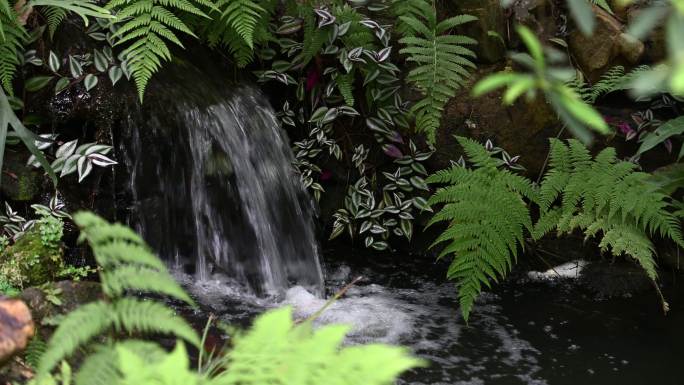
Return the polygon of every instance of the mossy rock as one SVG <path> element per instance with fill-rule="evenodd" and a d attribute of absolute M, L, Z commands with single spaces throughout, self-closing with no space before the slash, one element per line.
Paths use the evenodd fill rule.
<path fill-rule="evenodd" d="M 51 242 L 46 242 L 42 239 L 40 231 L 40 225 L 37 225 L 22 236 L 12 245 L 4 249 L 0 255 L 0 278 L 17 287 L 23 287 L 39 285 L 53 280 L 62 265 L 63 255 L 63 250 L 61 245 Z"/>

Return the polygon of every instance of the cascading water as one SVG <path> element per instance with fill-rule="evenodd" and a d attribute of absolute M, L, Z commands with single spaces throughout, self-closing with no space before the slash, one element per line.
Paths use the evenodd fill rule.
<path fill-rule="evenodd" d="M 184 67 L 165 73 L 151 90 L 155 97 L 148 97 L 142 108 L 133 107 L 123 127 L 125 136 L 123 152 L 129 171 L 133 207 L 130 217 L 147 240 L 164 257 L 175 260 L 178 265 L 194 266 L 196 277 L 205 281 L 212 272 L 219 270 L 261 295 L 281 294 L 292 284 L 302 285 L 319 294 L 322 290 L 322 275 L 312 221 L 313 209 L 311 200 L 299 183 L 292 167 L 293 155 L 273 110 L 263 96 L 252 86 L 223 83 L 197 69 Z"/>

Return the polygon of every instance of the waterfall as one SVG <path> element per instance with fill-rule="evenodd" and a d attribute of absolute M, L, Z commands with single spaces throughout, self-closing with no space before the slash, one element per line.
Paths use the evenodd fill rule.
<path fill-rule="evenodd" d="M 286 136 L 265 97 L 253 86 L 217 82 L 213 77 L 193 68 L 167 71 L 151 88 L 151 94 L 142 106 L 132 105 L 122 126 L 121 153 L 125 160 L 130 182 L 131 221 L 150 244 L 161 256 L 178 265 L 193 268 L 198 279 L 205 280 L 215 271 L 220 271 L 260 295 L 280 295 L 291 285 L 302 285 L 318 293 L 322 292 L 322 275 L 313 225 L 314 203 L 301 185 L 292 167 L 293 155 Z"/>

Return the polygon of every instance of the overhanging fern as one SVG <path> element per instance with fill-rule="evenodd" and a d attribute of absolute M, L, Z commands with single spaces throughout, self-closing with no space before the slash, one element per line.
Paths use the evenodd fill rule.
<path fill-rule="evenodd" d="M 175 32 L 182 32 L 188 35 L 196 37 L 195 33 L 173 12 L 183 12 L 202 17 L 209 18 L 198 6 L 214 7 L 210 0 L 112 0 L 106 6 L 110 9 L 115 10 L 119 19 L 123 23 L 113 37 L 118 39 L 116 45 L 128 44 L 122 54 L 136 84 L 140 100 L 142 101 L 145 89 L 152 76 L 160 69 L 162 62 L 171 60 L 171 51 L 166 43 L 170 42 L 182 48 L 182 44 Z"/>
<path fill-rule="evenodd" d="M 456 281 L 462 314 L 467 322 L 475 300 L 484 286 L 490 287 L 490 281 L 496 281 L 505 276 L 512 266 L 524 241 L 524 232 L 532 230 L 532 223 L 527 206 L 523 198 L 536 199 L 536 190 L 530 181 L 507 170 L 499 168 L 503 162 L 493 158 L 491 153 L 481 145 L 470 139 L 459 137 L 458 141 L 464 149 L 469 161 L 475 165 L 475 170 L 456 165 L 432 175 L 426 181 L 432 184 L 448 185 L 437 190 L 428 203 L 433 206 L 442 205 L 442 209 L 434 215 L 429 225 L 441 222 L 447 222 L 447 228 L 436 240 L 433 245 L 445 243 L 446 245 L 439 255 L 440 259 L 447 256 L 453 258 L 446 277 Z"/>
<path fill-rule="evenodd" d="M 403 37 L 400 41 L 405 47 L 399 52 L 408 56 L 406 60 L 417 65 L 409 73 L 407 78 L 425 97 L 411 108 L 415 116 L 417 129 L 425 133 L 430 143 L 434 143 L 444 107 L 462 85 L 469 74 L 469 70 L 477 67 L 471 60 L 475 57 L 475 53 L 464 46 L 476 44 L 475 40 L 466 36 L 448 34 L 449 30 L 462 24 L 476 20 L 474 16 L 460 15 L 438 22 L 434 2 L 423 0 L 400 0 L 405 3 L 400 9 L 405 14 L 398 16 L 404 26 Z"/>
<path fill-rule="evenodd" d="M 15 12 L 9 5 L 6 0 L 0 0 L 0 82 L 7 93 L 13 95 L 12 83 L 16 70 L 20 63 L 19 56 L 23 50 L 23 45 L 27 37 L 27 34 L 23 27 L 17 22 L 17 16 Z"/>

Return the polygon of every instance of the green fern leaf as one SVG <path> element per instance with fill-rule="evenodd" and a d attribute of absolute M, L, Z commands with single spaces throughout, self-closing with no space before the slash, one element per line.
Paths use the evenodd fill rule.
<path fill-rule="evenodd" d="M 41 358 L 37 371 L 39 375 L 46 375 L 63 359 L 72 354 L 80 346 L 86 343 L 109 328 L 113 324 L 113 320 L 111 316 L 112 308 L 109 304 L 99 301 L 84 305 L 69 313 L 60 323 L 58 327 L 48 343 L 47 349 Z"/>
<path fill-rule="evenodd" d="M 123 298 L 113 304 L 112 309 L 113 322 L 114 326 L 117 330 L 122 330 L 132 333 L 160 333 L 173 335 L 182 338 L 196 346 L 200 346 L 200 341 L 195 330 L 182 319 L 178 317 L 174 314 L 173 310 L 159 303 L 152 301 L 146 301 L 130 298 Z"/>
<path fill-rule="evenodd" d="M 413 62 L 416 67 L 409 72 L 407 79 L 424 95 L 424 99 L 413 105 L 411 111 L 415 116 L 417 129 L 426 134 L 429 142 L 434 144 L 444 107 L 469 76 L 469 70 L 477 68 L 472 61 L 476 54 L 463 45 L 477 44 L 475 40 L 461 35 L 452 35 L 446 34 L 451 29 L 459 25 L 476 20 L 473 16 L 461 15 L 438 22 L 435 8 L 426 0 L 409 0 L 407 6 L 401 7 L 399 13 L 404 37 L 399 42 L 405 46 L 399 52 L 407 56 L 407 62 Z"/>
<path fill-rule="evenodd" d="M 167 295 L 193 305 L 193 301 L 187 294 L 169 274 L 164 271 L 143 267 L 129 265 L 118 267 L 110 271 L 104 271 L 102 275 L 103 289 L 106 294 L 111 297 L 120 297 L 127 290 L 131 290 L 150 293 L 155 293 Z"/>
<path fill-rule="evenodd" d="M 170 42 L 182 48 L 183 46 L 173 30 L 179 31 L 191 36 L 196 36 L 193 32 L 174 12 L 181 12 L 206 18 L 209 17 L 197 6 L 204 6 L 213 4 L 205 0 L 111 0 L 106 7 L 116 11 L 119 18 L 123 23 L 113 37 L 118 40 L 115 45 L 130 44 L 123 50 L 122 54 L 132 74 L 141 102 L 143 101 L 144 92 L 151 77 L 161 68 L 162 62 L 171 60 L 171 53 L 166 43 Z"/>
<path fill-rule="evenodd" d="M 483 146 L 472 140 L 459 137 L 458 141 L 464 149 L 469 161 L 478 167 L 473 170 L 458 166 L 434 174 L 427 179 L 428 184 L 449 184 L 437 190 L 428 202 L 431 206 L 442 205 L 429 222 L 428 226 L 440 222 L 447 222 L 447 228 L 435 241 L 433 245 L 446 244 L 439 255 L 440 259 L 449 256 L 453 259 L 447 273 L 448 278 L 456 281 L 459 291 L 459 301 L 464 320 L 468 320 L 475 300 L 485 286 L 489 287 L 491 281 L 497 281 L 508 273 L 517 257 L 518 251 L 524 244 L 524 232 L 532 232 L 532 224 L 527 204 L 523 198 L 536 199 L 537 193 L 536 188 L 526 179 L 499 168 L 499 164 Z"/>

